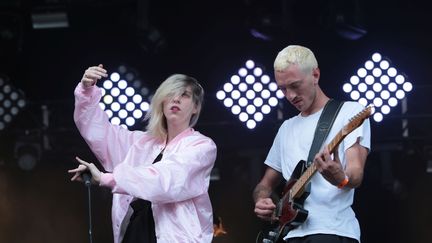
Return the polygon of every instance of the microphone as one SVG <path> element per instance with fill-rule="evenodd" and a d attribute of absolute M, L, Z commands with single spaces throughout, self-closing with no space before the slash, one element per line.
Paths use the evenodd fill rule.
<path fill-rule="evenodd" d="M 91 184 L 91 180 L 92 176 L 90 172 L 88 171 L 84 171 L 81 175 L 82 179 L 84 182 L 85 186 L 90 186 Z"/>

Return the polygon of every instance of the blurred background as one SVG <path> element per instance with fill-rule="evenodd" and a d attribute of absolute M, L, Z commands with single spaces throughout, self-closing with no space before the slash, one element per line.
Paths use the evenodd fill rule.
<path fill-rule="evenodd" d="M 355 100 L 363 104 L 376 104 L 375 115 L 371 117 L 372 149 L 367 162 L 363 185 L 357 190 L 354 205 L 362 230 L 362 242 L 431 242 L 432 214 L 432 131 L 430 127 L 432 115 L 431 98 L 431 13 L 426 0 L 383 0 L 329 0 L 325 1 L 269 0 L 172 1 L 162 0 L 0 0 L 0 242 L 36 243 L 57 242 L 88 242 L 88 224 L 87 189 L 81 184 L 71 182 L 67 170 L 76 166 L 75 155 L 96 163 L 95 158 L 76 129 L 72 118 L 74 103 L 73 91 L 88 66 L 103 64 L 110 74 L 110 78 L 99 83 L 106 91 L 100 106 L 110 115 L 112 122 L 132 130 L 143 129 L 142 117 L 148 108 L 148 102 L 157 86 L 172 73 L 184 73 L 197 78 L 206 90 L 205 105 L 196 129 L 215 140 L 218 147 L 218 155 L 209 190 L 215 215 L 221 219 L 227 234 L 215 238 L 214 242 L 255 242 L 256 235 L 265 226 L 253 213 L 252 191 L 264 172 L 263 162 L 281 122 L 297 113 L 275 88 L 272 65 L 277 52 L 289 44 L 299 44 L 309 47 L 315 52 L 321 71 L 320 85 L 328 95 L 338 99 Z M 105 188 L 92 187 L 91 193 L 94 242 L 113 242 L 110 217 L 111 195 Z"/>

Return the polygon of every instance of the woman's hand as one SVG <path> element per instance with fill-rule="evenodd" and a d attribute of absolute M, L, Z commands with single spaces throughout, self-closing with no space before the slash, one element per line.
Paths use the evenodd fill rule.
<path fill-rule="evenodd" d="M 68 169 L 68 173 L 75 173 L 73 177 L 72 176 L 71 181 L 83 181 L 81 177 L 82 173 L 85 171 L 90 171 L 90 172 L 92 176 L 92 183 L 94 184 L 98 184 L 100 183 L 101 173 L 99 169 L 92 163 L 89 163 L 83 160 L 78 157 L 76 157 L 76 159 L 80 164 L 77 168 L 69 170 Z"/>
<path fill-rule="evenodd" d="M 102 64 L 97 65 L 99 66 L 94 66 L 90 67 L 85 71 L 81 80 L 81 82 L 84 86 L 85 87 L 89 87 L 95 85 L 98 80 L 104 77 L 104 78 L 108 77 L 107 72 L 108 71 L 104 69 Z"/>

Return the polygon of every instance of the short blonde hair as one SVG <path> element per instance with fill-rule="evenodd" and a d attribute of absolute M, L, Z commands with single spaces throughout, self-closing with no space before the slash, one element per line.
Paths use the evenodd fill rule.
<path fill-rule="evenodd" d="M 204 98 L 204 91 L 202 87 L 196 79 L 183 74 L 174 74 L 170 76 L 163 82 L 161 84 L 156 91 L 151 101 L 150 108 L 145 117 L 146 120 L 148 120 L 147 131 L 152 135 L 162 140 L 166 139 L 167 133 L 167 126 L 166 119 L 163 112 L 163 103 L 166 98 L 171 98 L 181 96 L 188 87 L 190 87 L 192 92 L 192 100 L 195 105 L 197 110 L 196 114 L 193 114 L 190 121 L 189 126 L 192 127 L 197 123 L 201 110 Z"/>
<path fill-rule="evenodd" d="M 290 45 L 285 48 L 279 52 L 274 62 L 274 71 L 282 71 L 292 65 L 298 65 L 301 70 L 305 73 L 310 73 L 313 69 L 318 67 L 318 64 L 314 54 L 311 50 L 305 47 L 298 45 Z"/>

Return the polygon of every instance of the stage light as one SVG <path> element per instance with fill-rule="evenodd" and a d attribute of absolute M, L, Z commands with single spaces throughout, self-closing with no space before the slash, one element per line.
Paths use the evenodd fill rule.
<path fill-rule="evenodd" d="M 352 100 L 358 101 L 360 103 L 365 106 L 372 104 L 375 106 L 374 110 L 373 119 L 377 122 L 381 122 L 386 114 L 389 114 L 392 108 L 396 107 L 406 96 L 413 88 L 412 83 L 408 81 L 406 76 L 398 71 L 391 63 L 389 59 L 385 58 L 379 53 L 375 53 L 371 56 L 371 60 L 366 61 L 363 68 L 362 66 L 357 70 L 356 75 L 351 76 L 350 80 L 342 86 L 343 91 L 349 94 Z"/>
<path fill-rule="evenodd" d="M 144 87 L 141 81 L 138 77 L 137 72 L 131 68 L 121 65 L 116 72 L 109 74 L 109 78 L 103 81 L 102 86 L 103 92 L 103 96 L 100 103 L 101 108 L 106 112 L 112 124 L 119 125 L 125 128 L 127 128 L 135 125 L 137 121 L 142 120 L 144 116 L 145 112 L 147 112 L 149 108 L 149 91 L 147 87 Z"/>
<path fill-rule="evenodd" d="M 7 77 L 0 75 L 0 131 L 5 129 L 12 121 L 14 117 L 18 115 L 18 114 L 26 105 L 26 101 L 24 93 L 16 88 L 9 82 Z"/>
<path fill-rule="evenodd" d="M 222 89 L 216 92 L 216 98 L 222 102 L 224 106 L 231 110 L 232 114 L 238 116 L 239 120 L 245 124 L 247 128 L 254 129 L 263 119 L 265 114 L 269 114 L 273 108 L 278 105 L 278 98 L 282 98 L 283 96 L 282 92 L 278 90 L 277 84 L 273 81 L 272 82 L 268 75 L 264 73 L 264 68 L 258 65 L 252 60 L 245 61 L 245 66 L 240 68 L 237 73 L 231 76 L 230 81 L 226 82 L 222 87 Z"/>

